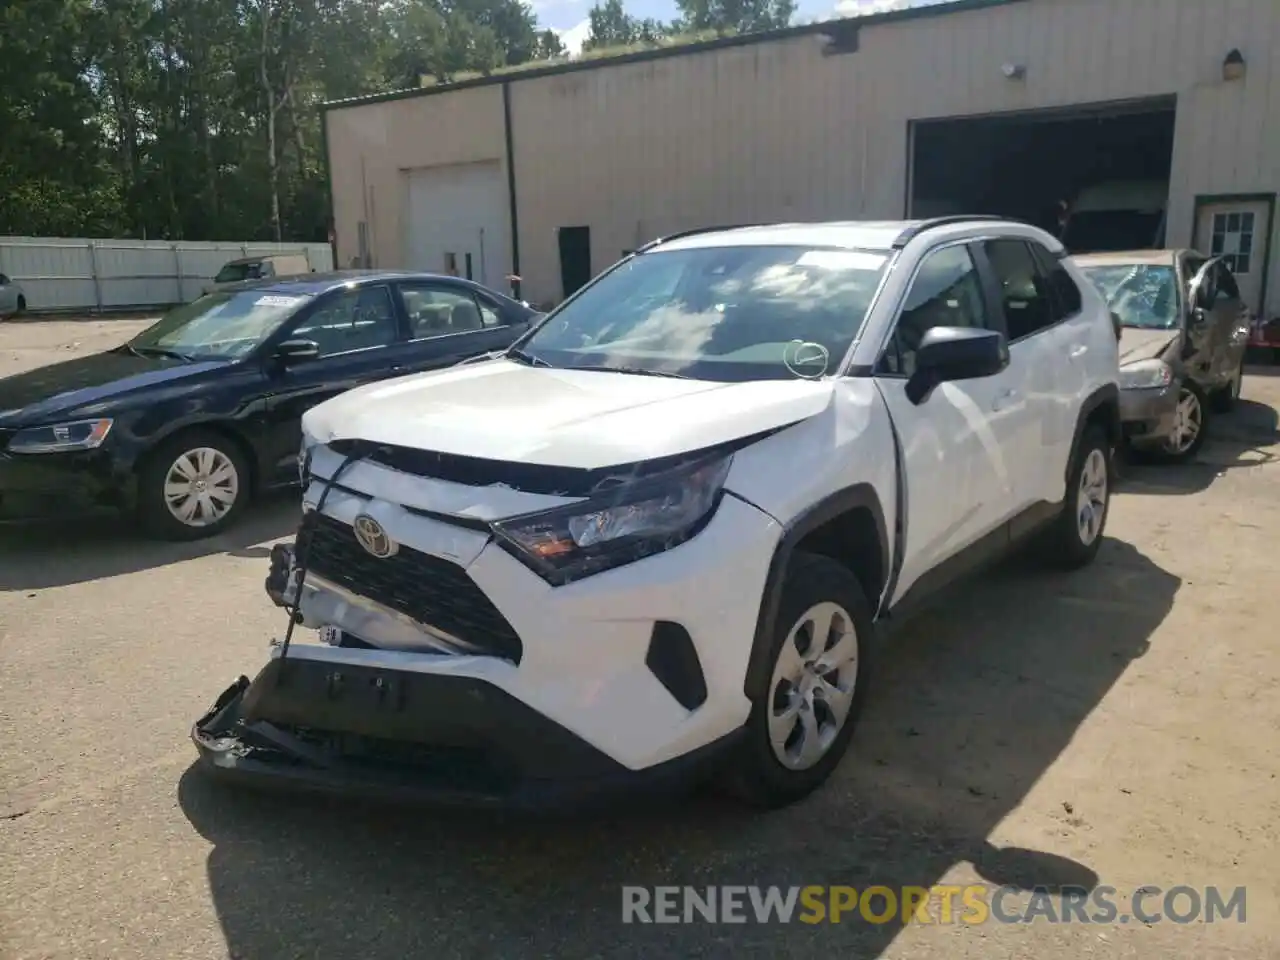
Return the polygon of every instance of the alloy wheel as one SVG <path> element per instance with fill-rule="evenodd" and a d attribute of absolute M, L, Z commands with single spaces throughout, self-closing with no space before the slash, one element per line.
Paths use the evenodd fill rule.
<path fill-rule="evenodd" d="M 796 771 L 810 769 L 827 754 L 844 725 L 853 702 L 858 673 L 858 639 L 850 613 L 836 602 L 822 602 L 811 607 L 801 615 L 788 633 L 779 652 L 771 680 L 768 720 L 769 739 L 776 759 L 786 768 Z"/>
<path fill-rule="evenodd" d="M 1105 517 L 1109 492 L 1107 463 L 1104 451 L 1095 448 L 1089 451 L 1082 468 L 1077 499 L 1077 525 L 1081 543 L 1086 547 L 1092 544 L 1101 533 Z"/>
<path fill-rule="evenodd" d="M 200 447 L 181 454 L 172 464 L 166 474 L 163 488 L 165 503 L 171 515 L 187 527 L 208 527 L 220 521 L 233 509 L 239 494 L 239 475 L 234 463 L 224 452 L 211 447 Z"/>
<path fill-rule="evenodd" d="M 1174 428 L 1165 443 L 1166 451 L 1176 455 L 1183 454 L 1193 446 L 1203 427 L 1203 410 L 1197 394 L 1184 385 L 1179 395 L 1176 411 Z"/>

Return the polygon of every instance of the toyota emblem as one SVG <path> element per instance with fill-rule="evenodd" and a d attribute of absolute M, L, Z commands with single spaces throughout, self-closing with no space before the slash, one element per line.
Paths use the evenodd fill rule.
<path fill-rule="evenodd" d="M 356 517 L 353 525 L 354 535 L 364 550 L 373 556 L 382 559 L 389 558 L 398 552 L 399 545 L 389 537 L 379 522 L 372 517 L 365 514 Z"/>

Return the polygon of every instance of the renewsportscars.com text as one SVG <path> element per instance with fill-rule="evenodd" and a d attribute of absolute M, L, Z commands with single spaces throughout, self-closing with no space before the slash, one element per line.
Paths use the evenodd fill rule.
<path fill-rule="evenodd" d="M 624 923 L 792 923 L 820 924 L 849 922 L 919 924 L 1073 924 L 1246 922 L 1246 888 L 1144 886 L 1123 896 L 1110 886 L 1021 889 L 980 885 L 928 887 L 774 886 L 658 887 L 630 886 L 622 887 L 622 919 Z"/>

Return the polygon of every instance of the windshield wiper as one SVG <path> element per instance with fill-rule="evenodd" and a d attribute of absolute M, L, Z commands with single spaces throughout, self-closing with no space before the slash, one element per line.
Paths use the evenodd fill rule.
<path fill-rule="evenodd" d="M 547 361 L 517 348 L 511 348 L 504 354 L 507 358 L 512 359 L 523 364 L 534 367 L 549 367 L 552 365 Z"/>
<path fill-rule="evenodd" d="M 187 362 L 193 362 L 195 358 L 191 355 L 164 348 L 152 346 L 144 346 L 140 347 L 129 343 L 125 345 L 136 354 L 140 356 L 160 356 L 172 358 Z"/>
<path fill-rule="evenodd" d="M 630 366 L 583 366 L 574 368 L 578 370 L 621 373 L 625 374 L 680 379 L 696 379 L 687 375 L 675 372 Z"/>

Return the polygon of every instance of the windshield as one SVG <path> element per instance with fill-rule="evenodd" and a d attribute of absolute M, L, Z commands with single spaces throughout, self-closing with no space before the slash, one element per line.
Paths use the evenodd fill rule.
<path fill-rule="evenodd" d="M 311 297 L 285 296 L 258 291 L 210 294 L 171 310 L 157 323 L 128 342 L 134 350 L 167 353 L 195 359 L 235 359 L 250 353 L 299 309 Z"/>
<path fill-rule="evenodd" d="M 1099 266 L 1083 266 L 1082 270 L 1097 286 L 1111 310 L 1119 316 L 1123 326 L 1150 329 L 1173 329 L 1179 325 L 1177 286 L 1177 279 L 1173 265 L 1127 264 Z"/>
<path fill-rule="evenodd" d="M 214 282 L 219 284 L 240 282 L 251 279 L 260 279 L 262 274 L 262 263 L 256 262 L 229 263 L 223 266 L 215 277 Z"/>
<path fill-rule="evenodd" d="M 650 252 L 621 265 L 553 313 L 520 349 L 536 362 L 578 369 L 609 369 L 719 381 L 814 378 L 833 373 L 860 330 L 888 260 L 887 253 L 797 246 L 735 246 Z"/>

